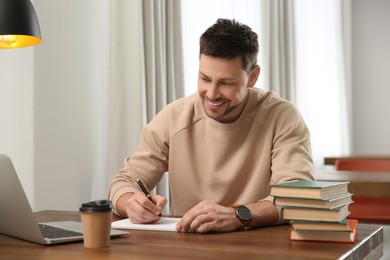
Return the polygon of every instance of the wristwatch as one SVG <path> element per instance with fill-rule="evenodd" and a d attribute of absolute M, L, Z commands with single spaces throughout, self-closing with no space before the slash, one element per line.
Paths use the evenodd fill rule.
<path fill-rule="evenodd" d="M 234 205 L 231 207 L 235 208 L 235 213 L 238 219 L 240 220 L 244 227 L 246 227 L 250 224 L 252 220 L 252 216 L 251 212 L 248 207 L 247 207 L 243 205 Z"/>

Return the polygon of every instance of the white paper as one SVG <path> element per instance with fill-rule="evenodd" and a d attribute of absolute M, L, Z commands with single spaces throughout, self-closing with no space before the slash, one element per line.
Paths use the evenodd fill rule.
<path fill-rule="evenodd" d="M 176 224 L 179 222 L 180 218 L 173 218 L 163 217 L 160 221 L 150 224 L 134 224 L 128 219 L 124 219 L 113 222 L 112 223 L 111 227 L 115 229 L 126 229 L 145 230 L 166 231 L 176 231 Z"/>

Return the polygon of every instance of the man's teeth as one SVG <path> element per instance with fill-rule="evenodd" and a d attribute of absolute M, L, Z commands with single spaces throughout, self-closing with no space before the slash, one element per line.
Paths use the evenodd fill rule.
<path fill-rule="evenodd" d="M 224 102 L 223 101 L 216 103 L 218 102 L 214 102 L 208 101 L 209 105 L 214 106 L 219 106 L 223 104 Z"/>

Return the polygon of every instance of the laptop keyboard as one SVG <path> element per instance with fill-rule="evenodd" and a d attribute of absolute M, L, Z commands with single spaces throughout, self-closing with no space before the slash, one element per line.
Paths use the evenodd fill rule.
<path fill-rule="evenodd" d="M 39 224 L 39 226 L 44 237 L 47 238 L 65 238 L 69 237 L 82 236 L 82 233 L 68 230 L 56 227 L 46 225 L 42 224 Z"/>

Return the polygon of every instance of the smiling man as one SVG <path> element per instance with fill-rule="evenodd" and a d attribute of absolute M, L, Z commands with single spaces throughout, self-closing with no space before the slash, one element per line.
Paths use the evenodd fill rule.
<path fill-rule="evenodd" d="M 294 106 L 273 93 L 253 88 L 260 74 L 260 68 L 257 63 L 258 47 L 257 34 L 249 27 L 234 20 L 218 19 L 216 23 L 206 30 L 200 38 L 200 59 L 198 77 L 198 93 L 178 100 L 170 104 L 158 113 L 142 132 L 140 143 L 132 155 L 126 158 L 124 166 L 111 183 L 109 194 L 118 215 L 129 218 L 133 223 L 152 223 L 158 221 L 160 213 L 166 205 L 167 199 L 159 195 L 152 196 L 154 203 L 147 198 L 137 185 L 137 179 L 141 179 L 149 189 L 153 189 L 165 172 L 169 172 L 169 178 L 171 197 L 171 214 L 183 216 L 176 228 L 182 232 L 229 232 L 245 227 L 256 227 L 273 225 L 282 222 L 280 211 L 273 203 L 273 199 L 269 194 L 269 184 L 302 179 L 313 179 L 313 165 L 311 157 L 309 132 L 300 114 Z"/>

